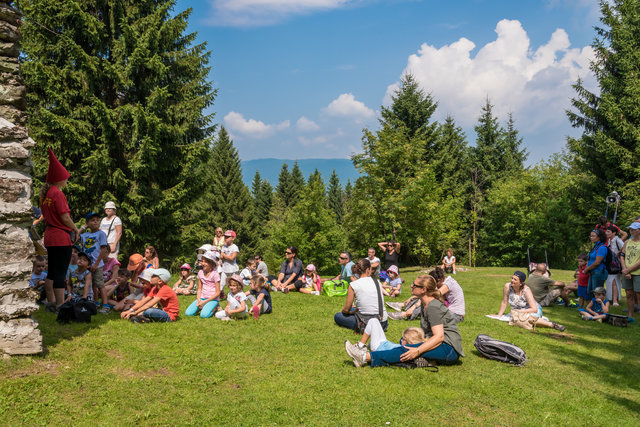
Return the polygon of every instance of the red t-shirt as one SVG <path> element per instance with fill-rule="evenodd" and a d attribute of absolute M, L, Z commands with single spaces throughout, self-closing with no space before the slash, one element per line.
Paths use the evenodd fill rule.
<path fill-rule="evenodd" d="M 61 190 L 56 186 L 52 185 L 42 203 L 41 210 L 47 226 L 44 235 L 44 247 L 55 246 L 68 246 L 72 245 L 70 235 L 71 229 L 64 224 L 61 220 L 61 215 L 71 212 L 65 196 Z"/>
<path fill-rule="evenodd" d="M 589 279 L 589 275 L 588 273 L 584 273 L 584 268 L 585 270 L 586 266 L 582 267 L 578 267 L 578 286 L 582 286 L 584 287 L 588 286 Z"/>
<path fill-rule="evenodd" d="M 177 296 L 171 287 L 164 285 L 157 290 L 153 296 L 160 298 L 160 302 L 162 306 L 164 311 L 168 314 L 172 321 L 176 320 L 179 314 L 179 302 Z"/>

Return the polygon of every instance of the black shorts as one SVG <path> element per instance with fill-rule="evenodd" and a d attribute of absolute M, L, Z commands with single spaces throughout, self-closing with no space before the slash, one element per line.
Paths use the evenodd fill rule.
<path fill-rule="evenodd" d="M 295 288 L 295 289 L 299 291 L 300 289 L 305 287 L 305 283 L 301 280 L 296 280 L 294 284 Z"/>
<path fill-rule="evenodd" d="M 52 280 L 54 288 L 65 288 L 67 271 L 69 266 L 72 253 L 72 246 L 51 246 L 46 248 L 48 257 L 48 264 L 47 279 Z"/>

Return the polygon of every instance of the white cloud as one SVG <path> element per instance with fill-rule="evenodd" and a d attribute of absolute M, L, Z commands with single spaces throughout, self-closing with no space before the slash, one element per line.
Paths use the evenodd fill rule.
<path fill-rule="evenodd" d="M 289 119 L 277 124 L 265 124 L 264 122 L 251 119 L 245 119 L 243 115 L 234 111 L 233 111 L 224 116 L 224 122 L 233 135 L 239 134 L 255 138 L 265 138 L 271 136 L 278 131 L 287 130 L 290 126 Z"/>
<path fill-rule="evenodd" d="M 361 101 L 357 101 L 352 93 L 346 93 L 340 95 L 327 106 L 325 110 L 330 116 L 340 116 L 353 118 L 357 121 L 361 121 L 373 118 L 375 116 L 375 112 L 369 108 Z"/>
<path fill-rule="evenodd" d="M 306 132 L 311 132 L 319 130 L 320 128 L 315 122 L 303 116 L 301 116 L 296 123 L 296 127 L 299 131 Z"/>
<path fill-rule="evenodd" d="M 530 131 L 544 125 L 566 123 L 565 109 L 570 107 L 569 99 L 576 94 L 570 86 L 581 76 L 589 87 L 595 87 L 594 80 L 589 70 L 589 60 L 595 56 L 591 47 L 571 48 L 567 33 L 562 29 L 557 29 L 547 43 L 534 50 L 531 46 L 529 37 L 518 20 L 500 20 L 496 27 L 497 38 L 479 49 L 475 57 L 471 57 L 471 52 L 476 47 L 473 42 L 465 38 L 439 48 L 424 43 L 417 53 L 410 56 L 404 73 L 412 73 L 423 89 L 431 94 L 439 102 L 438 115 L 451 114 L 462 126 L 469 126 L 475 123 L 487 96 L 495 107 L 494 112 L 503 120 L 508 112 L 513 112 L 520 131 Z M 399 86 L 398 82 L 388 87 L 384 102 L 388 106 L 392 94 Z"/>
<path fill-rule="evenodd" d="M 295 15 L 302 15 L 320 11 L 327 11 L 359 3 L 363 0 L 209 0 L 213 14 L 210 23 L 219 26 L 237 26 L 241 27 L 273 25 Z"/>
<path fill-rule="evenodd" d="M 346 135 L 340 127 L 335 133 L 331 134 L 321 135 L 311 138 L 303 136 L 298 136 L 298 140 L 301 144 L 305 146 L 318 145 L 323 145 L 327 148 L 337 149 L 337 147 L 333 144 L 329 143 L 333 140 L 340 139 Z"/>

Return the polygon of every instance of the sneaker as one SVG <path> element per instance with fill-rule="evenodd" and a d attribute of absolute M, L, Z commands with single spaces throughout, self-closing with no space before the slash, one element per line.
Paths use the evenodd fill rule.
<path fill-rule="evenodd" d="M 223 317 L 218 320 L 226 321 L 230 321 L 232 320 L 229 316 L 225 316 Z"/>
<path fill-rule="evenodd" d="M 621 305 L 617 302 L 614 302 L 612 305 L 615 307 L 617 307 Z"/>
<path fill-rule="evenodd" d="M 271 285 L 270 288 L 271 291 L 274 292 L 278 292 L 278 290 L 275 286 Z"/>
<path fill-rule="evenodd" d="M 582 314 L 582 316 L 581 316 L 583 320 L 592 320 L 592 317 L 590 315 L 586 314 Z"/>
<path fill-rule="evenodd" d="M 260 314 L 260 310 L 259 306 L 256 305 L 251 308 L 251 312 L 254 319 L 258 319 Z"/>
<path fill-rule="evenodd" d="M 47 312 L 56 313 L 58 311 L 55 303 L 46 303 L 45 305 L 45 309 Z"/>
<path fill-rule="evenodd" d="M 108 305 L 104 305 L 98 312 L 106 315 L 110 313 L 111 309 L 112 308 Z"/>
<path fill-rule="evenodd" d="M 311 291 L 310 294 L 317 296 L 319 296 L 320 295 L 319 291 Z"/>
<path fill-rule="evenodd" d="M 562 332 L 566 329 L 565 326 L 559 324 L 555 322 L 552 322 L 552 328 L 561 332 Z"/>
<path fill-rule="evenodd" d="M 130 321 L 133 323 L 150 323 L 151 321 L 149 318 L 143 315 L 137 315 L 139 316 L 134 316 L 130 318 Z"/>
<path fill-rule="evenodd" d="M 565 305 L 564 299 L 563 301 L 562 298 L 557 298 L 557 300 L 555 302 L 556 305 Z"/>
<path fill-rule="evenodd" d="M 426 359 L 427 358 L 422 357 L 418 357 L 412 361 L 414 362 L 414 363 L 417 368 L 424 368 L 431 367 L 435 366 Z"/>
<path fill-rule="evenodd" d="M 404 317 L 402 316 L 402 312 L 392 312 L 387 314 L 390 319 L 397 320 L 404 320 Z"/>
<path fill-rule="evenodd" d="M 352 359 L 355 367 L 361 367 L 366 365 L 366 348 L 361 348 L 357 346 L 352 344 L 347 340 L 345 340 L 345 349 L 347 353 Z"/>
<path fill-rule="evenodd" d="M 403 307 L 403 305 L 402 303 L 394 302 L 385 302 L 386 305 L 392 309 L 398 311 L 402 311 Z"/>
<path fill-rule="evenodd" d="M 565 307 L 568 308 L 578 308 L 579 306 L 580 305 L 574 302 L 570 301 L 570 302 L 567 306 L 565 303 Z"/>
<path fill-rule="evenodd" d="M 289 293 L 289 289 L 288 287 L 284 287 L 282 290 L 283 293 L 287 294 Z"/>

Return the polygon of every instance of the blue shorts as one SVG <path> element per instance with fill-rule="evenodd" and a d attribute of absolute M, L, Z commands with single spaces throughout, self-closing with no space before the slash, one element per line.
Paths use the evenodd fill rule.
<path fill-rule="evenodd" d="M 578 286 L 577 293 L 579 298 L 580 297 L 586 299 L 588 298 L 588 293 L 587 291 L 588 287 L 586 286 Z"/>

